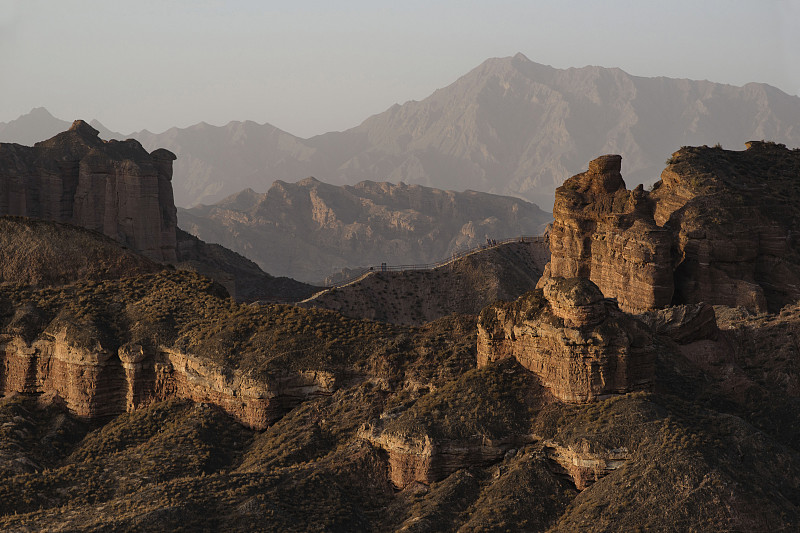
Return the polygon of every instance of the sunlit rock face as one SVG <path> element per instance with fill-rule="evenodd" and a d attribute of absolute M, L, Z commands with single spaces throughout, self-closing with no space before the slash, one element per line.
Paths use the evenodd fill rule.
<path fill-rule="evenodd" d="M 584 278 L 551 278 L 544 281 L 543 287 L 529 293 L 512 303 L 499 303 L 482 310 L 478 325 L 478 365 L 482 366 L 501 359 L 513 357 L 523 366 L 537 375 L 545 387 L 558 399 L 566 402 L 583 403 L 633 391 L 651 389 L 654 379 L 655 350 L 651 330 L 638 320 L 622 312 L 613 300 L 606 299 L 595 284 Z"/>
<path fill-rule="evenodd" d="M 291 407 L 311 396 L 331 393 L 336 383 L 333 374 L 319 371 L 287 372 L 267 381 L 255 380 L 239 372 L 229 372 L 204 358 L 166 347 L 151 348 L 135 344 L 125 344 L 115 351 L 108 350 L 95 340 L 87 343 L 73 337 L 68 327 L 43 334 L 31 343 L 22 336 L 0 334 L 0 395 L 22 394 L 47 394 L 61 399 L 70 411 L 81 417 L 89 419 L 104 419 L 144 407 L 154 402 L 175 398 L 182 398 L 216 405 L 246 426 L 257 429 L 264 429 L 280 417 Z"/>
<path fill-rule="evenodd" d="M 17 215 L 70 223 L 100 232 L 158 261 L 175 261 L 177 220 L 172 189 L 172 164 L 176 156 L 167 150 L 159 149 L 149 153 L 135 140 L 117 141 L 103 141 L 96 130 L 79 119 L 69 130 L 30 147 L 13 144 L 0 144 L 0 215 Z"/>
<path fill-rule="evenodd" d="M 596 284 L 606 297 L 616 298 L 622 310 L 637 313 L 673 305 L 699 303 L 743 307 L 754 311 L 777 310 L 800 297 L 800 245 L 795 227 L 800 221 L 800 152 L 775 143 L 749 142 L 744 152 L 705 147 L 684 147 L 673 155 L 651 192 L 640 187 L 628 191 L 620 173 L 621 157 L 609 154 L 591 161 L 588 171 L 569 178 L 556 192 L 553 227 L 550 233 L 551 260 L 544 277 L 586 277 Z"/>
<path fill-rule="evenodd" d="M 557 190 L 554 208 L 554 223 L 550 233 L 551 259 L 548 276 L 569 278 L 579 276 L 592 280 L 606 296 L 617 298 L 621 309 L 635 312 L 667 305 L 671 302 L 674 290 L 672 275 L 671 233 L 655 224 L 647 199 L 647 193 L 640 188 L 628 192 L 620 173 L 621 157 L 617 155 L 606 155 L 591 161 L 588 171 L 570 178 Z"/>

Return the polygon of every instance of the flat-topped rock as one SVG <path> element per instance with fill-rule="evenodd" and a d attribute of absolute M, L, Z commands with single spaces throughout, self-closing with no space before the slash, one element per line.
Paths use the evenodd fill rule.
<path fill-rule="evenodd" d="M 675 305 L 705 302 L 711 305 L 741 306 L 754 311 L 776 310 L 800 298 L 800 245 L 794 229 L 800 221 L 800 152 L 775 143 L 752 140 L 744 152 L 705 147 L 685 147 L 674 154 L 651 192 L 640 186 L 628 191 L 620 174 L 621 156 L 604 155 L 591 162 L 587 171 L 572 177 L 556 190 L 554 221 L 550 234 L 551 262 L 545 270 L 545 277 L 585 277 L 595 283 L 606 297 L 616 298 L 622 310 L 635 313 Z"/>
<path fill-rule="evenodd" d="M 156 260 L 176 261 L 176 232 L 177 220 L 172 191 L 172 162 L 177 157 L 167 150 L 159 149 L 150 154 L 135 140 L 105 141 L 100 138 L 97 130 L 82 120 L 76 120 L 68 130 L 31 147 L 0 143 L 0 215 L 16 215 L 69 223 L 100 232 Z"/>

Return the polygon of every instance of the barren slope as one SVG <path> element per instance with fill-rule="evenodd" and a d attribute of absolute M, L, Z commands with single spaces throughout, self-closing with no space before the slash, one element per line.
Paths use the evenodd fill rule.
<path fill-rule="evenodd" d="M 335 310 L 348 317 L 365 318 L 398 324 L 419 325 L 453 313 L 477 314 L 484 307 L 498 300 L 512 300 L 535 287 L 549 256 L 546 243 L 538 242 L 509 243 L 475 253 L 433 270 L 375 271 L 352 283 L 320 293 L 298 305 Z"/>

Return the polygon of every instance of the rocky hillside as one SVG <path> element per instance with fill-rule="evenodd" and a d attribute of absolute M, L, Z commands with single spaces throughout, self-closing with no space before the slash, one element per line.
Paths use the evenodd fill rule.
<path fill-rule="evenodd" d="M 610 529 L 790 531 L 800 523 L 800 460 L 796 354 L 769 348 L 799 343 L 800 310 L 793 307 L 776 316 L 742 317 L 730 312 L 720 327 L 702 311 L 656 315 L 628 330 L 632 319 L 612 310 L 597 323 L 553 317 L 577 302 L 590 282 L 569 282 L 546 289 L 549 308 L 538 315 L 519 309 L 509 326 L 539 320 L 557 334 L 549 337 L 555 360 L 574 345 L 570 337 L 590 333 L 613 339 L 640 330 L 650 342 L 651 391 L 628 393 L 616 386 L 614 397 L 585 404 L 561 403 L 553 393 L 555 385 L 511 358 L 478 364 L 476 319 L 454 316 L 417 328 L 348 319 L 334 312 L 282 306 L 235 305 L 215 284 L 195 274 L 167 271 L 128 280 L 78 283 L 56 289 L 0 286 L 0 352 L 4 398 L 0 402 L 0 475 L 3 479 L 0 524 L 5 530 L 102 529 L 353 530 L 452 530 L 606 531 Z"/>
<path fill-rule="evenodd" d="M 252 259 L 267 272 L 310 282 L 321 280 L 343 268 L 387 264 L 426 264 L 441 260 L 460 250 L 486 243 L 486 238 L 499 239 L 524 235 L 538 235 L 550 220 L 549 215 L 534 205 L 519 199 L 469 191 L 463 192 L 446 191 L 413 185 L 365 182 L 352 186 L 335 186 L 309 178 L 296 183 L 275 182 L 267 193 L 259 194 L 247 189 L 212 206 L 200 206 L 187 210 L 179 210 L 179 224 L 186 230 L 206 241 L 219 243 Z"/>
<path fill-rule="evenodd" d="M 775 143 L 749 142 L 745 151 L 731 151 L 716 147 L 685 147 L 675 153 L 650 192 L 640 187 L 628 191 L 620 174 L 620 156 L 604 156 L 591 162 L 588 171 L 570 178 L 556 192 L 553 227 L 550 235 L 551 261 L 546 274 L 556 277 L 586 277 L 598 285 L 605 296 L 617 298 L 622 308 L 636 312 L 672 305 L 702 302 L 773 312 L 800 299 L 800 242 L 795 228 L 800 221 L 800 152 Z"/>
<path fill-rule="evenodd" d="M 533 62 L 521 54 L 511 57 L 489 59 L 449 85 L 421 100 L 394 106 L 348 130 L 302 139 L 267 124 L 234 122 L 218 127 L 202 123 L 186 128 L 173 128 L 158 134 L 145 131 L 128 134 L 151 150 L 162 146 L 177 154 L 175 196 L 179 207 L 214 202 L 247 188 L 263 190 L 276 179 L 293 182 L 311 175 L 333 184 L 353 184 L 363 180 L 401 182 L 455 190 L 469 189 L 522 197 L 549 210 L 555 189 L 566 177 L 581 171 L 597 154 L 614 153 L 624 156 L 629 180 L 634 184 L 655 182 L 665 161 L 677 146 L 721 143 L 725 148 L 737 148 L 749 139 L 764 139 L 800 147 L 800 99 L 768 85 L 753 83 L 738 87 L 706 81 L 635 77 L 618 69 L 590 66 L 562 70 Z M 0 140 L 19 142 L 44 138 L 40 133 L 47 118 L 41 109 L 0 127 Z M 51 117 L 50 135 L 63 130 L 63 123 Z M 92 123 L 99 130 L 107 132 L 100 124 Z"/>
<path fill-rule="evenodd" d="M 71 225 L 22 217 L 0 217 L 0 284 L 30 285 L 40 287 L 69 284 L 78 281 L 98 281 L 136 276 L 161 270 L 163 266 L 129 249 L 124 248 L 112 239 L 95 232 Z"/>
<path fill-rule="evenodd" d="M 266 273 L 253 262 L 241 255 L 220 245 L 207 243 L 177 228 L 178 260 L 174 265 L 179 269 L 197 272 L 216 281 L 225 287 L 229 294 L 238 301 L 247 302 L 289 303 L 305 299 L 322 289 L 287 277 L 276 277 Z"/>
<path fill-rule="evenodd" d="M 797 152 L 769 143 L 751 143 L 743 153 L 704 147 L 679 150 L 652 191 L 625 189 L 618 156 L 602 156 L 559 189 L 548 266 L 534 289 L 511 301 L 493 302 L 474 314 L 488 300 L 532 287 L 547 251 L 528 242 L 499 245 L 430 272 L 368 274 L 337 300 L 335 290 L 317 297 L 342 311 L 287 305 L 237 302 L 209 273 L 239 292 L 239 280 L 282 284 L 233 252 L 178 231 L 175 252 L 195 273 L 156 263 L 89 229 L 12 217 L 0 218 L 0 471 L 0 531 L 106 530 L 351 531 L 797 531 L 800 526 L 800 300 L 796 292 Z M 336 221 L 369 198 L 308 180 L 306 200 L 321 221 Z M 257 194 L 230 199 L 236 209 L 271 208 Z M 447 193 L 412 198 L 436 198 L 439 212 L 456 212 Z M 366 185 L 398 193 L 408 206 L 410 186 Z M 369 313 L 407 325 L 350 317 Z M 321 202 L 325 186 L 340 193 Z M 5 154 L 28 153 L 13 144 Z M 660 299 L 671 281 L 671 301 Z M 415 217 L 393 218 L 400 227 Z"/>
<path fill-rule="evenodd" d="M 321 292 L 297 305 L 334 310 L 345 316 L 408 325 L 420 325 L 454 313 L 477 314 L 486 306 L 498 300 L 513 300 L 535 287 L 549 258 L 548 244 L 542 240 L 506 243 L 474 253 L 432 270 L 373 271 L 346 285 Z"/>

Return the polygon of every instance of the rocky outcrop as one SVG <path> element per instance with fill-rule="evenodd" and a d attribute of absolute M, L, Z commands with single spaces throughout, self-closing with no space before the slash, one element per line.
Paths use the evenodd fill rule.
<path fill-rule="evenodd" d="M 175 155 L 161 148 L 148 154 L 136 140 L 104 141 L 99 138 L 98 131 L 79 119 L 69 130 L 30 147 L 13 144 L 0 144 L 0 215 L 17 215 L 69 223 L 100 232 L 158 261 L 176 261 L 176 231 L 177 220 L 172 191 L 172 165 Z"/>
<path fill-rule="evenodd" d="M 104 419 L 147 406 L 151 403 L 172 398 L 185 398 L 199 403 L 206 402 L 216 405 L 243 424 L 256 429 L 264 429 L 301 401 L 315 395 L 332 393 L 337 382 L 332 373 L 321 371 L 284 372 L 266 381 L 255 380 L 240 372 L 227 370 L 208 360 L 165 347 L 149 348 L 136 344 L 125 344 L 115 351 L 106 349 L 96 340 L 88 344 L 73 336 L 68 327 L 41 335 L 30 343 L 21 335 L 0 334 L 0 396 L 15 393 L 56 395 L 76 415 L 90 419 Z"/>
<path fill-rule="evenodd" d="M 483 466 L 498 462 L 509 450 L 518 448 L 533 441 L 533 436 L 521 436 L 496 440 L 480 437 L 456 440 L 446 439 L 433 439 L 428 435 L 408 435 L 382 431 L 374 427 L 361 429 L 359 436 L 369 441 L 374 445 L 386 451 L 388 455 L 389 478 L 394 486 L 401 489 L 415 482 L 429 484 L 443 479 L 466 465 L 478 465 Z"/>
<path fill-rule="evenodd" d="M 626 463 L 631 456 L 627 448 L 617 448 L 609 450 L 593 450 L 589 442 L 585 439 L 574 445 L 563 445 L 544 438 L 543 442 L 545 455 L 563 470 L 563 474 L 567 475 L 578 490 L 584 490 L 603 477 L 616 470 Z"/>
<path fill-rule="evenodd" d="M 637 312 L 674 305 L 704 302 L 714 305 L 742 306 L 755 311 L 775 310 L 800 298 L 800 244 L 793 229 L 800 220 L 797 178 L 800 173 L 800 152 L 773 143 L 751 142 L 743 152 L 704 147 L 685 147 L 675 153 L 651 192 L 639 187 L 629 192 L 620 174 L 620 156 L 606 155 L 591 162 L 588 171 L 570 178 L 557 190 L 551 239 L 551 262 L 544 275 L 555 277 L 585 277 L 596 283 L 605 296 L 617 299 L 622 310 Z"/>
<path fill-rule="evenodd" d="M 582 403 L 636 390 L 646 390 L 652 387 L 654 378 L 655 351 L 651 332 L 644 324 L 620 311 L 615 302 L 605 298 L 596 285 L 585 278 L 551 278 L 544 281 L 542 288 L 531 292 L 512 303 L 498 303 L 482 310 L 478 324 L 478 365 L 483 366 L 500 359 L 515 358 L 522 366 L 535 373 L 554 397 L 566 402 Z"/>
<path fill-rule="evenodd" d="M 669 304 L 674 291 L 670 250 L 671 240 L 669 232 L 655 225 L 643 188 L 627 191 L 620 173 L 621 156 L 609 155 L 591 161 L 588 172 L 570 178 L 557 190 L 554 208 L 554 222 L 550 232 L 551 260 L 547 274 L 554 277 L 572 278 L 578 276 L 588 278 L 598 286 L 604 295 L 617 298 L 622 309 L 635 312 Z"/>

